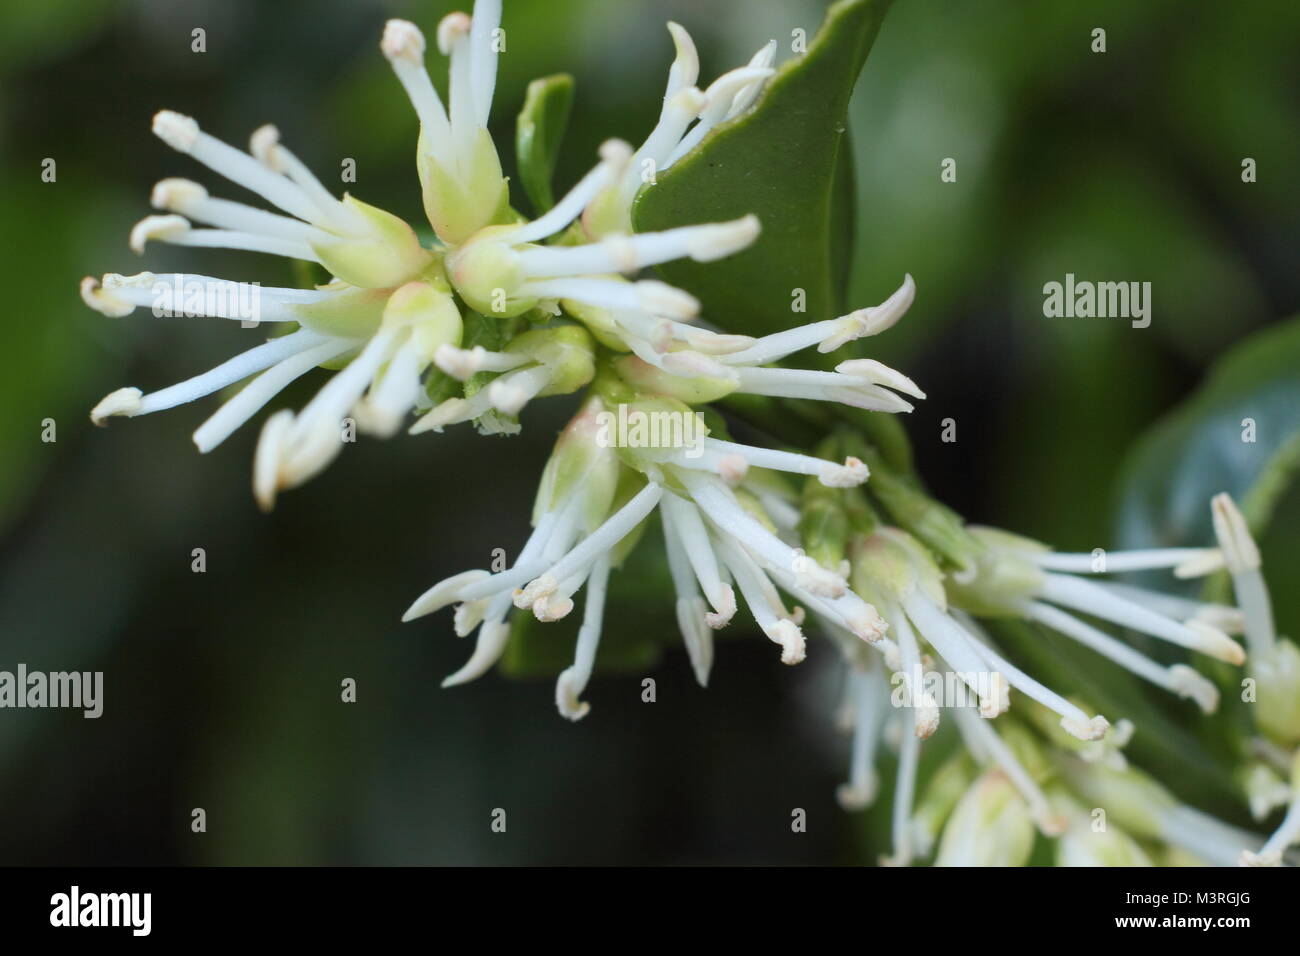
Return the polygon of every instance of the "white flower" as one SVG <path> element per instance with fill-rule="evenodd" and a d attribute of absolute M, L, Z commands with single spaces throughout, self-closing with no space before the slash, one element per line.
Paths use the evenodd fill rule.
<path fill-rule="evenodd" d="M 839 574 L 819 566 L 767 525 L 771 518 L 740 476 L 738 489 L 711 472 L 720 459 L 657 461 L 655 450 L 636 449 L 637 472 L 618 460 L 617 442 L 603 441 L 602 414 L 609 411 L 602 400 L 593 396 L 565 430 L 547 467 L 534 514 L 534 531 L 512 567 L 496 574 L 470 571 L 436 584 L 413 604 L 402 619 L 411 620 L 457 602 L 457 633 L 479 628 L 478 644 L 468 664 L 444 682 L 445 687 L 480 676 L 498 659 L 504 647 L 511 607 L 532 612 L 541 621 L 559 620 L 573 610 L 575 593 L 587 586 L 586 606 L 573 665 L 560 676 L 556 699 L 562 714 L 576 720 L 588 711 L 579 698 L 589 679 L 599 642 L 604 595 L 610 569 L 620 562 L 626 540 L 658 508 L 677 594 L 677 615 L 699 683 L 706 684 L 713 653 L 709 630 L 727 625 L 735 613 L 737 587 L 764 633 L 781 648 L 782 662 L 796 665 L 806 656 L 801 609 L 788 609 L 778 594 L 778 587 L 863 640 L 878 640 L 885 627 L 872 607 L 852 592 Z M 865 481 L 866 469 L 724 442 L 728 454 L 761 462 L 759 467 L 830 476 L 835 482 Z M 788 520 L 788 511 L 777 507 L 777 514 Z"/>
<path fill-rule="evenodd" d="M 1166 844 L 1195 857 L 1202 865 L 1231 866 L 1238 864 L 1244 847 L 1250 854 L 1259 851 L 1264 843 L 1255 835 L 1225 823 L 1212 816 L 1180 802 L 1166 789 L 1147 775 L 1131 766 L 1121 768 L 1064 757 L 1055 762 L 1065 782 L 1090 806 L 1105 808 L 1108 818 L 1139 839 Z"/>
<path fill-rule="evenodd" d="M 1177 548 L 1081 554 L 1057 553 L 1035 542 L 994 529 L 972 527 L 971 532 L 987 547 L 971 580 L 954 582 L 958 601 L 976 613 L 1011 611 L 1056 630 L 1110 659 L 1141 678 L 1197 703 L 1206 714 L 1217 708 L 1218 692 L 1213 683 L 1185 664 L 1163 666 L 1077 616 L 1083 613 L 1237 665 L 1245 662 L 1245 651 L 1226 632 L 1241 630 L 1241 614 L 1234 608 L 1201 602 L 1089 576 L 1139 570 L 1172 568 L 1176 576 L 1185 578 L 1207 574 L 1223 566 L 1223 556 L 1218 549 Z"/>
<path fill-rule="evenodd" d="M 213 196 L 200 184 L 175 178 L 157 183 L 151 199 L 163 214 L 147 216 L 131 231 L 130 246 L 141 254 L 149 241 L 267 253 L 319 264 L 333 279 L 314 289 L 269 288 L 193 274 L 120 276 L 84 279 L 81 291 L 85 303 L 109 316 L 123 316 L 144 305 L 163 313 L 298 324 L 297 330 L 250 349 L 204 374 L 151 394 L 132 387 L 115 390 L 91 411 L 97 425 L 111 416 L 138 416 L 190 402 L 257 375 L 194 434 L 200 451 L 211 450 L 269 403 L 287 385 L 317 366 L 343 367 L 298 415 L 282 410 L 265 421 L 254 465 L 254 489 L 261 506 L 270 508 L 278 490 L 300 484 L 326 467 L 356 430 L 385 437 L 395 433 L 411 410 L 427 405 L 424 376 L 433 364 L 463 382 L 478 372 L 501 373 L 484 387 L 477 381 L 430 411 L 412 430 L 417 432 L 475 419 L 484 432 L 517 432 L 516 415 L 535 397 L 567 393 L 588 384 L 595 372 L 593 343 L 580 325 L 566 324 L 514 334 L 502 351 L 462 350 L 461 301 L 488 319 L 506 320 L 530 311 L 557 317 L 560 299 L 577 308 L 613 308 L 630 327 L 694 318 L 700 305 L 691 295 L 654 280 L 630 282 L 617 275 L 683 256 L 705 262 L 728 255 L 751 243 L 759 231 L 755 217 L 634 236 L 608 234 L 588 245 L 538 245 L 570 227 L 603 189 L 620 180 L 631 158 L 631 148 L 614 140 L 601 149 L 602 161 L 553 210 L 533 222 L 516 223 L 488 127 L 500 38 L 501 0 L 478 0 L 473 20 L 461 12 L 447 16 L 438 28 L 439 47 L 450 56 L 450 108 L 445 110 L 423 66 L 424 38 L 414 25 L 396 19 L 387 23 L 381 45 L 422 121 L 417 156 L 426 213 L 441 242 L 425 249 L 407 222 L 347 195 L 336 199 L 282 143 L 271 125 L 256 130 L 246 153 L 211 137 L 190 118 L 165 110 L 154 117 L 153 131 L 166 143 L 264 199 L 277 213 Z"/>
<path fill-rule="evenodd" d="M 857 359 L 842 361 L 833 372 L 775 367 L 771 364 L 813 345 L 824 354 L 860 337 L 878 334 L 892 327 L 906 311 L 914 298 L 915 286 L 909 274 L 898 290 L 879 306 L 862 308 L 839 318 L 815 322 L 759 338 L 725 334 L 629 309 L 595 309 L 566 301 L 564 307 L 587 325 L 592 334 L 609 347 L 632 352 L 613 362 L 620 376 L 638 390 L 691 402 L 714 401 L 730 394 L 747 394 L 834 402 L 869 410 L 893 413 L 911 411 L 913 406 L 895 392 L 923 399 L 925 394 L 905 375 L 875 360 Z"/>
<path fill-rule="evenodd" d="M 569 300 L 585 305 L 633 311 L 652 316 L 692 318 L 699 309 L 693 297 L 660 283 L 629 283 L 610 274 L 633 273 L 650 266 L 685 257 L 704 262 L 723 258 L 749 245 L 759 233 L 758 219 L 750 215 L 731 223 L 686 226 L 658 233 L 609 235 L 588 245 L 536 245 L 566 229 L 581 213 L 597 192 L 627 162 L 628 147 L 615 139 L 602 145 L 600 163 L 554 207 L 536 220 L 519 225 L 488 226 L 476 232 L 448 254 L 447 267 L 452 284 L 470 306 L 486 316 L 516 317 L 542 303 Z"/>
<path fill-rule="evenodd" d="M 449 110 L 445 108 L 424 67 L 425 39 L 418 27 L 404 20 L 389 20 L 380 47 L 406 91 L 419 118 L 421 130 L 416 155 L 426 214 L 438 237 L 447 244 L 457 244 L 491 223 L 501 221 L 508 211 L 508 191 L 495 146 L 487 130 L 495 85 L 502 0 L 476 0 L 473 18 L 459 12 L 448 14 L 439 25 L 437 33 L 439 51 L 450 58 Z"/>
<path fill-rule="evenodd" d="M 755 103 L 767 79 L 772 75 L 777 41 L 770 41 L 757 51 L 748 64 L 722 75 L 703 92 L 695 86 L 699 77 L 699 58 L 689 32 L 672 21 L 668 26 L 677 53 L 670 69 L 659 121 L 617 179 L 604 187 L 582 218 L 587 235 L 594 237 L 631 232 L 631 209 L 634 198 L 644 185 L 655 182 L 659 173 L 668 169 L 689 153 L 716 127 L 741 115 Z"/>

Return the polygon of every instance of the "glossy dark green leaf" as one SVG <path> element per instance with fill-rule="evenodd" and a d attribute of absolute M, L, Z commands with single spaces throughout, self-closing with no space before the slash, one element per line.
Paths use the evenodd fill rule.
<path fill-rule="evenodd" d="M 1209 499 L 1216 493 L 1227 490 L 1240 503 L 1256 533 L 1262 529 L 1300 468 L 1300 319 L 1293 319 L 1252 336 L 1220 360 L 1203 386 L 1183 405 L 1152 429 L 1131 452 L 1122 474 L 1119 539 L 1124 546 L 1177 545 L 1207 542 L 1211 534 Z"/>
<path fill-rule="evenodd" d="M 517 118 L 516 135 L 517 160 L 521 184 L 538 216 L 547 211 L 554 205 L 552 180 L 560 146 L 570 115 L 574 92 L 574 78 L 567 74 L 557 74 L 532 81 L 528 87 L 524 105 Z"/>
<path fill-rule="evenodd" d="M 731 220 L 752 212 L 760 218 L 764 232 L 746 252 L 706 265 L 688 260 L 669 263 L 660 270 L 667 280 L 698 295 L 709 318 L 733 331 L 761 335 L 801 322 L 830 317 L 840 313 L 852 238 L 852 175 L 846 130 L 848 101 L 888 4 L 885 0 L 842 0 L 830 7 L 824 24 L 805 52 L 782 65 L 750 112 L 712 131 L 694 152 L 659 176 L 657 184 L 642 190 L 633 209 L 636 231 L 659 230 L 693 223 Z M 791 314 L 796 288 L 806 294 L 806 312 Z"/>

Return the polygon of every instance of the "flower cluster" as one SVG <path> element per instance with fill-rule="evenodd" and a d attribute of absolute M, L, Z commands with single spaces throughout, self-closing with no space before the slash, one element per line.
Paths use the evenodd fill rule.
<path fill-rule="evenodd" d="M 706 685 L 714 659 L 713 632 L 732 623 L 742 605 L 788 666 L 809 654 L 804 627 L 814 623 L 842 653 L 849 675 L 843 723 L 852 730 L 850 773 L 838 796 L 850 810 L 872 803 L 881 741 L 898 749 L 890 862 L 1019 863 L 1029 858 L 1036 830 L 1055 839 L 1061 863 L 1140 863 L 1186 855 L 1208 862 L 1277 863 L 1300 834 L 1300 650 L 1275 636 L 1257 550 L 1231 498 L 1214 500 L 1218 547 L 1068 555 L 1002 530 L 969 526 L 933 500 L 862 422 L 864 413 L 906 413 L 925 394 L 905 375 L 870 358 L 789 365 L 798 352 L 828 354 L 894 326 L 917 292 L 910 275 L 884 303 L 757 338 L 735 332 L 737 316 L 701 315 L 699 300 L 642 272 L 678 258 L 708 263 L 744 251 L 762 228 L 755 216 L 634 235 L 630 209 L 639 190 L 705 142 L 711 131 L 753 109 L 774 69 L 775 43 L 700 90 L 698 55 L 685 29 L 669 24 L 676 51 L 657 124 L 639 147 L 608 140 L 592 170 L 533 220 L 515 211 L 488 126 L 496 77 L 500 0 L 477 0 L 473 15 L 449 14 L 437 28 L 437 49 L 450 60 L 446 105 L 426 73 L 426 39 L 411 22 L 389 20 L 380 45 L 420 122 L 416 161 L 429 232 L 347 194 L 336 198 L 265 125 L 243 152 L 211 136 L 189 117 L 160 111 L 152 128 L 167 145 L 259 196 L 276 212 L 213 196 L 197 182 L 166 178 L 153 189 L 154 214 L 131 230 L 130 247 L 142 253 L 150 241 L 261 252 L 311 263 L 330 277 L 312 289 L 254 287 L 248 301 L 211 276 L 108 275 L 82 280 L 83 300 L 109 317 L 141 308 L 276 325 L 277 334 L 207 372 L 157 392 L 118 388 L 91 411 L 95 423 L 167 409 L 250 380 L 193 433 L 200 452 L 210 451 L 266 407 L 290 383 L 318 367 L 334 372 L 302 410 L 279 409 L 264 419 L 252 483 L 261 506 L 321 472 L 342 449 L 349 426 L 379 437 L 473 422 L 482 433 L 516 433 L 523 409 L 536 398 L 582 393 L 540 479 L 528 541 L 506 570 L 470 569 L 431 586 L 404 614 L 409 621 L 452 606 L 457 635 L 476 633 L 474 652 L 444 687 L 479 678 L 503 656 L 515 614 L 556 622 L 583 603 L 573 662 L 555 681 L 556 707 L 570 721 L 590 713 L 584 694 L 598 659 L 609 578 L 647 533 L 663 542 L 682 639 L 699 684 Z M 1008 620 L 1051 629 L 1210 714 L 1219 705 L 1219 687 L 1189 662 L 1163 663 L 1103 628 L 1111 624 L 1234 666 L 1247 665 L 1260 686 L 1259 737 L 1243 761 L 1243 788 L 1259 818 L 1284 804 L 1289 812 L 1266 842 L 1189 809 L 1123 758 L 1131 722 L 1109 719 L 1017 667 L 994 634 Z M 713 405 L 739 396 L 743 410 L 832 409 L 819 447 L 735 442 Z M 1167 568 L 1182 579 L 1228 570 L 1241 609 L 1133 587 L 1110 574 Z M 919 747 L 951 719 L 964 745 L 917 795 Z M 1097 832 L 1086 808 L 1101 805 L 1116 819 Z"/>

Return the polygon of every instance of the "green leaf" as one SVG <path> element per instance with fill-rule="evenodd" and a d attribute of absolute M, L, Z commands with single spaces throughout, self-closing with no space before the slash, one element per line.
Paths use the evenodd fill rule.
<path fill-rule="evenodd" d="M 574 92 L 574 78 L 567 74 L 557 74 L 532 81 L 528 86 L 525 102 L 517 118 L 516 135 L 517 162 L 521 183 L 537 214 L 541 215 L 554 206 L 552 179 L 560 147 L 571 110 Z"/>
<path fill-rule="evenodd" d="M 825 22 L 806 52 L 780 66 L 752 111 L 713 130 L 691 154 L 659 176 L 657 184 L 642 190 L 633 207 L 633 222 L 638 233 L 695 223 L 731 220 L 752 212 L 760 218 L 764 232 L 750 249 L 721 261 L 703 264 L 687 260 L 666 264 L 659 270 L 666 280 L 687 289 L 701 299 L 705 316 L 734 332 L 762 335 L 802 322 L 833 317 L 841 312 L 852 236 L 852 164 L 847 135 L 847 110 L 854 84 L 878 31 L 888 0 L 841 0 L 829 9 Z M 795 288 L 806 293 L 806 314 L 791 315 Z"/>
<path fill-rule="evenodd" d="M 1300 319 L 1293 319 L 1255 334 L 1218 361 L 1206 382 L 1190 399 L 1147 433 L 1133 449 L 1122 472 L 1119 539 L 1123 546 L 1165 546 L 1203 544 L 1212 536 L 1209 501 L 1214 494 L 1226 490 L 1240 503 L 1254 531 L 1259 534 L 1273 514 L 1276 505 L 1300 469 Z"/>

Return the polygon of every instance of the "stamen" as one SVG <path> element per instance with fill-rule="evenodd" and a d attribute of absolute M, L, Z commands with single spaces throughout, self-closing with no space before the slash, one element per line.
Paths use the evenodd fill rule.
<path fill-rule="evenodd" d="M 594 562 L 588 582 L 583 621 L 578 634 L 573 665 L 560 674 L 556 687 L 556 702 L 561 714 L 574 722 L 589 713 L 589 705 L 579 699 L 590 678 L 593 668 L 601 634 L 610 563 L 608 555 L 603 555 Z"/>
<path fill-rule="evenodd" d="M 342 355 L 357 344 L 351 341 L 332 340 L 321 343 L 282 358 L 238 392 L 200 426 L 193 434 L 193 440 L 200 453 L 207 453 L 220 444 L 290 383 L 312 369 Z M 284 338 L 273 340 L 260 348 L 285 343 L 304 332 L 300 331 Z M 242 378 L 256 369 L 231 368 L 229 374 Z M 251 359 L 255 349 L 230 362 Z M 164 391 L 145 398 L 161 402 Z M 258 361 L 275 353 L 268 349 Z M 209 375 L 226 368 L 221 365 Z"/>
<path fill-rule="evenodd" d="M 1213 683 L 1185 665 L 1176 665 L 1166 668 L 1113 637 L 1059 609 L 1039 602 L 1026 601 L 1019 606 L 1028 616 L 1069 637 L 1110 659 L 1143 679 L 1193 701 L 1208 715 L 1217 709 L 1220 694 Z"/>
<path fill-rule="evenodd" d="M 675 47 L 675 59 L 670 67 L 668 81 L 664 98 L 665 103 L 681 90 L 693 86 L 697 83 L 699 74 L 699 60 L 697 50 L 689 33 L 677 23 L 670 21 L 666 23 Z"/>
<path fill-rule="evenodd" d="M 509 371 L 533 360 L 525 356 L 501 352 L 492 352 L 479 345 L 467 350 L 459 348 L 448 343 L 440 344 L 434 354 L 434 361 L 438 368 L 446 374 L 460 381 L 466 381 L 480 371 L 500 372 Z"/>
<path fill-rule="evenodd" d="M 853 700 L 853 736 L 851 750 L 849 781 L 837 788 L 836 795 L 841 808 L 851 811 L 865 809 L 874 801 L 877 789 L 877 778 L 874 768 L 876 748 L 884 721 L 886 695 L 877 671 L 855 667 L 849 677 Z"/>
<path fill-rule="evenodd" d="M 675 147 L 664 164 L 664 169 L 669 168 L 698 145 L 708 133 L 732 113 L 735 100 L 741 91 L 749 89 L 752 84 L 759 84 L 773 74 L 774 70 L 747 66 L 730 71 L 717 79 L 705 92 L 706 105 L 697 122 Z"/>
<path fill-rule="evenodd" d="M 312 221 L 316 207 L 302 190 L 285 178 L 274 173 L 252 157 L 203 132 L 194 119 L 165 109 L 154 116 L 153 132 L 171 147 L 187 154 L 225 178 L 256 193 L 274 205 L 305 221 Z"/>
<path fill-rule="evenodd" d="M 602 144 L 600 151 L 601 161 L 589 172 L 549 211 L 537 219 L 523 225 L 509 234 L 508 238 L 512 245 L 536 242 L 555 234 L 569 226 L 598 194 L 623 171 L 631 159 L 631 147 L 623 140 L 611 139 Z"/>
<path fill-rule="evenodd" d="M 997 763 L 1027 804 L 1031 815 L 1042 833 L 1049 837 L 1059 836 L 1064 830 L 1067 822 L 1063 816 L 1052 812 L 1045 794 L 1001 737 L 994 729 L 968 711 L 958 707 L 955 712 L 959 728 L 964 738 L 977 749 L 982 749 Z"/>
<path fill-rule="evenodd" d="M 180 214 L 192 220 L 237 232 L 253 233 L 306 243 L 328 238 L 328 234 L 304 222 L 229 200 L 212 198 L 202 186 L 189 180 L 171 178 L 158 181 L 152 192 L 151 203 L 157 208 Z"/>
<path fill-rule="evenodd" d="M 363 232 L 367 225 L 356 212 L 348 207 L 332 194 L 300 159 L 279 142 L 279 131 L 274 125 L 266 124 L 254 132 L 250 140 L 250 152 L 260 162 L 276 173 L 286 175 L 313 203 L 317 211 L 313 221 L 329 225 L 333 232 L 344 235 Z"/>
<path fill-rule="evenodd" d="M 908 377 L 876 360 L 860 359 L 846 361 L 837 365 L 835 371 L 840 374 L 862 379 L 873 384 L 885 386 L 923 400 L 926 394 Z"/>
<path fill-rule="evenodd" d="M 722 531 L 740 541 L 765 563 L 775 569 L 789 570 L 800 585 L 815 595 L 826 597 L 839 597 L 846 592 L 847 586 L 843 578 L 823 568 L 805 555 L 799 554 L 772 534 L 742 508 L 731 492 L 715 478 L 683 469 L 677 473 L 697 504 Z"/>
<path fill-rule="evenodd" d="M 899 662 L 902 675 L 907 684 L 913 713 L 914 735 L 919 738 L 927 739 L 937 731 L 940 721 L 939 709 L 932 695 L 924 688 L 924 677 L 919 685 L 916 679 L 922 672 L 922 661 L 916 636 L 905 614 L 896 613 L 892 616 L 897 623 L 896 632 L 898 638 Z"/>
<path fill-rule="evenodd" d="M 133 251 L 142 254 L 147 241 L 156 240 L 182 246 L 234 249 L 257 252 L 320 263 L 319 258 L 309 244 L 296 240 L 217 229 L 192 229 L 188 221 L 179 215 L 155 216 L 144 217 L 131 231 L 129 244 Z"/>
<path fill-rule="evenodd" d="M 891 816 L 892 855 L 884 862 L 890 865 L 901 866 L 909 865 L 913 857 L 911 821 L 919 759 L 920 738 L 913 734 L 903 734 L 900 745 L 894 799 Z"/>
<path fill-rule="evenodd" d="M 464 684 L 474 680 L 481 676 L 496 663 L 504 652 L 509 637 L 510 629 L 509 625 L 502 621 L 485 621 L 480 627 L 475 648 L 469 661 L 458 670 L 444 679 L 441 683 L 442 688 L 447 688 Z"/>
<path fill-rule="evenodd" d="M 723 454 L 735 454 L 741 456 L 750 466 L 818 477 L 821 484 L 837 488 L 855 487 L 865 482 L 869 475 L 867 467 L 859 459 L 851 457 L 846 459 L 843 465 L 811 456 L 708 438 L 704 438 L 704 448 Z"/>
<path fill-rule="evenodd" d="M 719 550 L 742 593 L 753 617 L 767 637 L 782 648 L 781 661 L 787 665 L 796 665 L 806 658 L 806 641 L 798 626 L 782 616 L 784 609 L 777 594 L 750 556 L 735 542 L 724 539 L 719 542 Z"/>
<path fill-rule="evenodd" d="M 661 232 L 635 235 L 610 234 L 598 242 L 580 246 L 535 247 L 518 251 L 518 262 L 526 277 L 531 279 L 635 272 L 642 268 L 686 257 L 698 262 L 707 262 L 722 258 L 748 246 L 759 233 L 758 219 L 751 215 L 728 223 L 680 227 Z"/>
<path fill-rule="evenodd" d="M 663 494 L 663 486 L 649 481 L 646 486 L 600 526 L 553 565 L 546 574 L 532 581 L 515 600 L 516 606 L 529 607 L 539 598 L 554 592 L 559 582 L 615 545 L 634 529 L 655 507 Z"/>
<path fill-rule="evenodd" d="M 1073 573 L 1113 573 L 1178 567 L 1192 563 L 1202 567 L 1205 561 L 1215 558 L 1219 553 L 1217 549 L 1194 548 L 1170 548 L 1126 551 L 1107 551 L 1104 558 L 1104 572 L 1094 572 L 1098 558 L 1090 553 L 1072 553 L 1028 551 L 1024 555 L 1044 570 Z"/>
<path fill-rule="evenodd" d="M 1231 635 L 1243 634 L 1244 620 L 1241 610 L 1224 604 L 1206 603 L 1176 595 L 1111 581 L 1098 581 L 1097 583 L 1118 596 L 1142 605 L 1159 614 L 1185 622 L 1190 619 L 1200 620 Z"/>
<path fill-rule="evenodd" d="M 498 52 L 495 45 L 495 33 L 500 26 L 502 13 L 502 0 L 476 0 L 474 5 L 469 44 L 470 65 L 469 72 L 472 96 L 475 107 L 475 119 L 479 127 L 486 127 L 489 120 L 496 79 Z"/>
<path fill-rule="evenodd" d="M 700 304 L 693 296 L 657 280 L 642 280 L 635 282 L 598 278 L 564 278 L 523 282 L 520 295 L 537 298 L 570 299 L 609 310 L 625 310 L 678 319 L 689 319 L 698 315 Z"/>
<path fill-rule="evenodd" d="M 703 687 L 707 687 L 713 656 L 712 634 L 705 622 L 707 607 L 702 597 L 685 548 L 682 543 L 665 506 L 675 496 L 667 494 L 661 502 L 660 515 L 665 541 L 667 558 L 676 596 L 675 613 L 697 682 Z"/>
<path fill-rule="evenodd" d="M 138 389 L 120 389 L 101 402 L 92 413 L 92 421 L 99 425 L 107 414 L 135 417 L 178 406 L 208 395 L 267 368 L 292 355 L 323 343 L 323 337 L 311 331 L 303 329 L 289 335 L 271 340 L 238 355 L 202 374 L 143 397 Z M 134 401 L 126 401 L 124 393 L 134 392 Z"/>
<path fill-rule="evenodd" d="M 667 494 L 661 501 L 660 507 L 666 535 L 670 532 L 675 540 L 680 539 L 680 544 L 699 583 L 715 612 L 708 624 L 713 629 L 721 628 L 730 621 L 736 610 L 735 598 L 729 587 L 723 582 L 714 550 L 708 533 L 698 509 L 694 505 L 675 494 Z"/>
<path fill-rule="evenodd" d="M 1087 580 L 1054 573 L 1044 575 L 1041 596 L 1049 601 L 1141 631 L 1150 635 L 1209 655 L 1237 666 L 1245 662 L 1245 651 L 1226 634 L 1203 623 L 1194 620 L 1184 624 L 1170 620 L 1138 604 L 1126 600 Z"/>
<path fill-rule="evenodd" d="M 406 92 L 416 112 L 425 135 L 425 143 L 435 156 L 442 159 L 441 165 L 445 166 L 446 150 L 450 148 L 451 140 L 450 124 L 442 102 L 425 69 L 424 58 L 426 45 L 424 36 L 414 24 L 404 20 L 394 19 L 387 21 L 380 47 Z"/>
<path fill-rule="evenodd" d="M 552 375 L 551 369 L 543 365 L 535 365 L 507 373 L 492 381 L 485 390 L 493 407 L 504 414 L 513 416 L 518 414 L 526 404 L 539 394 L 550 382 Z"/>
<path fill-rule="evenodd" d="M 1268 588 L 1261 572 L 1261 557 L 1246 520 L 1229 495 L 1222 493 L 1212 498 L 1212 514 L 1215 532 L 1233 580 L 1235 594 L 1243 615 L 1243 625 L 1252 654 L 1264 658 L 1273 654 L 1276 643 L 1276 630 Z"/>

